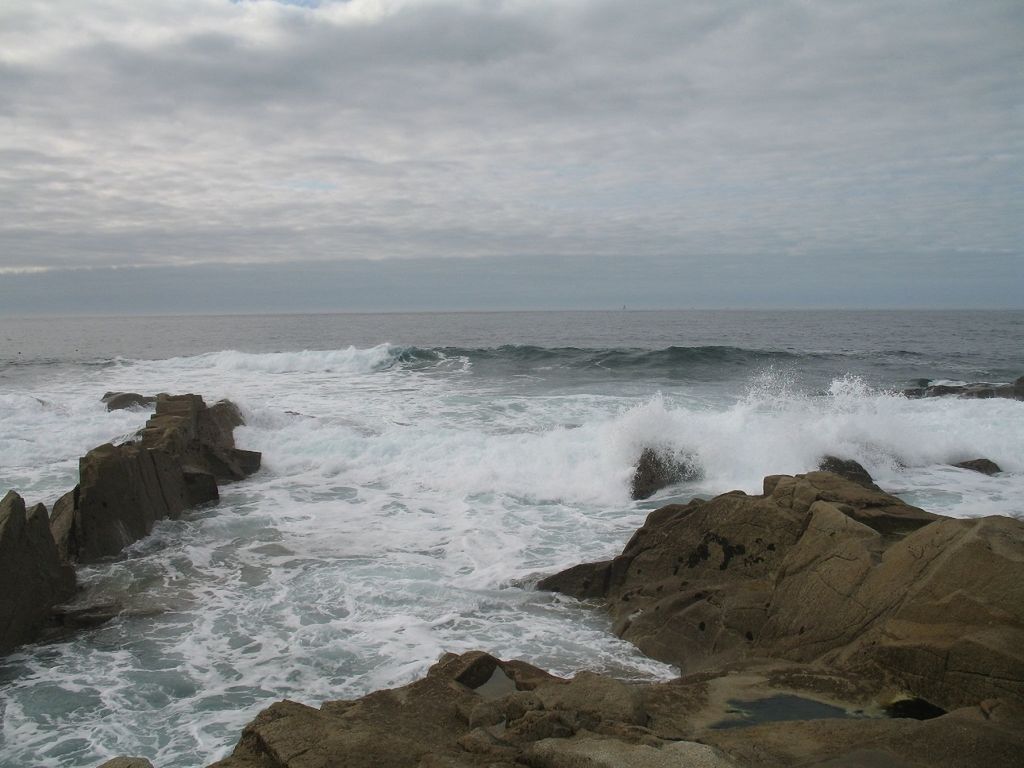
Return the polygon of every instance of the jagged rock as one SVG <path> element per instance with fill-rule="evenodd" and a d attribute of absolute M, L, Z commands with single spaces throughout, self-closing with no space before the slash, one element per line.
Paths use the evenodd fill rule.
<path fill-rule="evenodd" d="M 697 477 L 699 473 L 692 465 L 685 461 L 681 461 L 667 451 L 658 451 L 648 446 L 641 453 L 631 483 L 631 498 L 635 500 L 646 499 L 662 488 Z"/>
<path fill-rule="evenodd" d="M 71 562 L 78 552 L 78 544 L 75 532 L 75 510 L 79 486 L 61 496 L 53 506 L 50 517 L 50 529 L 57 548 L 59 557 L 62 562 Z"/>
<path fill-rule="evenodd" d="M 916 398 L 946 396 L 953 396 L 976 399 L 1005 398 L 1024 400 L 1024 375 L 1015 380 L 1012 384 L 1004 385 L 995 385 L 988 383 L 974 383 L 963 385 L 931 385 L 925 382 L 922 386 L 906 389 L 902 393 L 909 398 Z"/>
<path fill-rule="evenodd" d="M 859 668 L 863 674 L 898 680 L 915 694 L 948 710 L 990 697 L 1024 698 L 1024 522 L 1000 517 L 965 520 L 941 518 L 827 472 L 765 478 L 765 495 L 754 497 L 735 492 L 707 501 L 656 509 L 615 560 L 579 566 L 540 581 L 539 587 L 582 597 L 605 597 L 617 632 L 649 655 L 680 666 L 684 672 L 753 658 L 790 660 Z"/>
<path fill-rule="evenodd" d="M 124 392 L 106 392 L 100 400 L 106 404 L 107 410 L 110 411 L 140 407 L 150 407 L 154 405 L 157 399 L 155 396 L 145 396 L 138 393 Z"/>
<path fill-rule="evenodd" d="M 61 562 L 49 529 L 46 509 L 41 503 L 27 509 L 23 500 L 17 493 L 9 491 L 0 502 L 0 588 L 0 652 L 5 652 L 22 643 L 32 640 L 48 619 L 52 606 L 72 596 L 75 589 L 75 576 L 73 570 Z"/>
<path fill-rule="evenodd" d="M 157 520 L 178 518 L 186 508 L 218 499 L 217 480 L 238 480 L 259 469 L 260 453 L 236 449 L 232 430 L 242 422 L 238 408 L 226 400 L 207 407 L 200 395 L 175 396 L 161 394 L 156 397 L 156 410 L 133 442 L 117 446 L 108 444 L 92 449 L 79 461 L 80 485 L 56 502 L 51 527 L 58 549 L 66 559 L 87 562 L 119 553 L 124 547 L 149 534 Z"/>
<path fill-rule="evenodd" d="M 819 463 L 818 470 L 832 473 L 870 489 L 880 490 L 867 470 L 859 463 L 851 459 L 844 459 L 831 455 L 825 455 Z"/>
<path fill-rule="evenodd" d="M 986 458 L 979 458 L 971 460 L 955 463 L 952 466 L 977 472 L 990 476 L 1002 472 L 998 464 Z"/>
<path fill-rule="evenodd" d="M 174 396 L 161 394 L 157 397 L 155 413 L 139 433 L 141 444 L 151 450 L 161 450 L 179 459 L 183 465 L 212 474 L 219 480 L 239 480 L 259 469 L 261 456 L 258 452 L 238 450 L 235 446 L 232 430 L 243 423 L 241 415 L 236 406 L 228 401 L 221 401 L 207 408 L 201 396 L 191 394 Z"/>
<path fill-rule="evenodd" d="M 88 562 L 119 553 L 125 547 L 149 534 L 157 521 L 168 518 L 175 519 L 189 506 L 189 496 L 180 462 L 172 455 L 162 450 L 147 448 L 137 444 L 118 446 L 106 444 L 90 450 L 79 462 L 80 481 L 75 496 L 73 534 L 59 544 L 75 561 Z M 58 535 L 64 528 L 53 531 Z"/>

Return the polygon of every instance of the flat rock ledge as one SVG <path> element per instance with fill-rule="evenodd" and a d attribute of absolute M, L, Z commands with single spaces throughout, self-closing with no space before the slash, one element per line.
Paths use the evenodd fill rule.
<path fill-rule="evenodd" d="M 200 395 L 157 395 L 154 414 L 131 442 L 120 445 L 106 444 L 93 449 L 79 460 L 79 484 L 56 502 L 50 515 L 42 504 L 27 508 L 23 499 L 12 490 L 0 503 L 0 582 L 4 587 L 0 601 L 0 654 L 36 638 L 46 629 L 56 631 L 92 625 L 111 613 L 65 610 L 60 606 L 75 595 L 74 563 L 86 563 L 117 554 L 125 547 L 149 534 L 157 520 L 179 517 L 187 508 L 219 499 L 218 482 L 242 479 L 260 468 L 261 454 L 236 448 L 232 430 L 244 422 L 237 406 L 225 400 L 208 407 Z"/>
<path fill-rule="evenodd" d="M 728 768 L 827 767 L 836 768 L 988 768 L 1017 765 L 1024 746 L 1024 523 L 1003 516 L 966 520 L 944 518 L 906 504 L 895 497 L 827 472 L 765 478 L 762 496 L 735 493 L 655 510 L 614 560 L 577 566 L 540 581 L 540 588 L 599 601 L 613 616 L 615 631 L 651 656 L 678 665 L 682 676 L 664 683 L 629 683 L 585 671 L 565 680 L 521 661 L 503 661 L 481 651 L 445 656 L 419 681 L 350 701 L 328 701 L 317 707 L 284 700 L 261 712 L 245 729 L 232 754 L 209 768 L 327 768 L 337 766 L 444 768 L 659 768 L 673 766 Z"/>
<path fill-rule="evenodd" d="M 504 661 L 477 650 L 462 655 L 447 654 L 421 679 L 400 688 L 379 691 L 352 701 L 328 701 L 316 708 L 288 700 L 271 705 L 246 726 L 233 753 L 208 768 L 540 768 L 776 768 L 783 766 L 919 768 L 941 766 L 1011 766 L 1024 746 L 1024 709 L 1010 700 L 988 700 L 925 720 L 882 717 L 879 697 L 900 697 L 899 689 L 866 685 L 860 678 L 806 665 L 780 663 L 736 666 L 716 674 L 690 675 L 664 683 L 628 683 L 585 671 L 565 680 L 520 661 Z M 786 696 L 840 713 L 825 719 L 776 720 L 737 727 L 736 708 Z"/>

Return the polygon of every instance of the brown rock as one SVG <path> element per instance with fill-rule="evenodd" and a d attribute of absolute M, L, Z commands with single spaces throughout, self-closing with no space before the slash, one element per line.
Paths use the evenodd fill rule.
<path fill-rule="evenodd" d="M 174 396 L 161 394 L 156 397 L 156 411 L 132 443 L 116 446 L 108 444 L 95 448 L 80 460 L 80 484 L 56 503 L 51 526 L 59 551 L 65 559 L 87 562 L 116 554 L 129 544 L 149 534 L 157 520 L 178 518 L 186 508 L 219 499 L 217 480 L 238 480 L 259 469 L 260 453 L 236 449 L 231 431 L 242 422 L 238 408 L 225 400 L 208 408 L 201 397 L 193 394 Z"/>
<path fill-rule="evenodd" d="M 18 645 L 32 640 L 47 621 L 54 605 L 71 597 L 75 589 L 75 578 L 73 570 L 61 562 L 49 529 L 46 508 L 41 503 L 27 510 L 21 497 L 11 490 L 0 501 L 0 588 L 0 652 L 5 652 Z"/>
<path fill-rule="evenodd" d="M 147 759 L 135 757 L 127 757 L 123 756 L 114 758 L 102 764 L 97 768 L 153 768 L 152 764 Z"/>
<path fill-rule="evenodd" d="M 646 499 L 662 488 L 697 477 L 700 473 L 690 462 L 680 460 L 669 451 L 646 447 L 641 453 L 631 483 L 631 498 L 637 500 Z"/>
<path fill-rule="evenodd" d="M 137 444 L 118 446 L 107 444 L 91 450 L 80 461 L 80 480 L 74 514 L 74 558 L 82 562 L 89 562 L 118 553 L 125 547 L 150 533 L 154 524 L 161 519 L 178 517 L 189 505 L 189 495 L 180 461 L 164 450 L 150 449 Z"/>
<path fill-rule="evenodd" d="M 616 739 L 591 735 L 587 735 L 577 739 L 545 739 L 532 746 L 527 755 L 528 764 L 534 768 L 681 768 L 735 768 L 736 764 L 720 751 L 707 745 L 687 741 L 664 743 L 656 746 L 628 744 Z"/>
<path fill-rule="evenodd" d="M 1004 760 L 1024 747 L 1024 714 L 1019 706 L 996 699 L 925 722 L 864 716 L 872 701 L 861 697 L 850 705 L 861 711 L 859 717 L 787 720 L 785 713 L 756 725 L 723 729 L 717 726 L 737 696 L 744 700 L 787 690 L 794 695 L 819 696 L 819 690 L 859 690 L 859 683 L 817 666 L 776 664 L 719 670 L 666 683 L 628 684 L 593 674 L 582 674 L 566 682 L 524 663 L 502 661 L 480 651 L 461 655 L 448 654 L 423 678 L 401 688 L 373 693 L 353 701 L 326 702 L 318 709 L 287 701 L 272 705 L 247 726 L 234 753 L 211 768 L 332 768 L 336 766 L 416 766 L 423 768 L 509 768 L 522 765 L 547 768 L 651 768 L 689 766 L 710 768 L 829 765 L 837 767 L 950 765 L 979 768 L 1014 764 Z M 516 683 L 514 692 L 490 700 L 480 691 L 496 673 Z M 463 714 L 487 709 L 488 716 L 474 723 Z M 520 679 L 530 679 L 537 685 L 531 692 L 521 689 Z M 778 680 L 798 681 L 795 688 L 780 689 Z M 876 702 L 882 691 L 876 687 L 869 692 Z"/>
<path fill-rule="evenodd" d="M 50 529 L 57 548 L 59 557 L 62 562 L 71 562 L 78 550 L 78 544 L 75 535 L 75 510 L 78 486 L 60 497 L 54 505 L 50 517 Z"/>
<path fill-rule="evenodd" d="M 150 407 L 156 402 L 156 397 L 152 396 L 145 396 L 137 393 L 119 392 L 106 392 L 100 400 L 105 403 L 108 411 L 118 410 L 131 408 Z"/>
<path fill-rule="evenodd" d="M 974 471 L 990 476 L 1002 472 L 1002 469 L 994 462 L 988 459 L 982 458 L 975 459 L 956 463 L 951 466 Z"/>
<path fill-rule="evenodd" d="M 1024 698 L 1024 522 L 998 517 L 970 520 L 945 519 L 905 504 L 898 499 L 825 472 L 765 478 L 765 495 L 756 498 L 734 491 L 711 500 L 656 510 L 615 560 L 576 567 L 541 581 L 538 587 L 583 597 L 605 597 L 617 632 L 651 656 L 679 666 L 684 672 L 752 659 L 786 659 L 855 669 L 878 680 L 898 680 L 907 690 L 946 709 L 977 702 L 986 697 Z"/>
<path fill-rule="evenodd" d="M 830 455 L 825 455 L 819 463 L 818 470 L 830 472 L 872 490 L 881 490 L 874 482 L 872 477 L 862 465 L 851 459 L 844 459 Z"/>
<path fill-rule="evenodd" d="M 219 500 L 219 491 L 215 476 L 209 472 L 188 467 L 183 467 L 183 477 L 187 492 L 188 506 L 197 506 L 201 504 Z"/>

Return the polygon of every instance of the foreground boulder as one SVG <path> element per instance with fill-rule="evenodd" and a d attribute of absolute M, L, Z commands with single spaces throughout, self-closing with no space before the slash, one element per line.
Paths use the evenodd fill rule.
<path fill-rule="evenodd" d="M 985 768 L 1012 764 L 1024 746 L 1024 714 L 1014 702 L 994 699 L 925 721 L 882 718 L 879 703 L 895 693 L 895 689 L 867 688 L 854 678 L 815 667 L 779 664 L 730 670 L 733 674 L 689 676 L 663 683 L 631 684 L 584 671 L 570 679 L 558 678 L 521 661 L 503 661 L 477 650 L 460 655 L 446 654 L 423 678 L 397 689 L 378 691 L 352 701 L 327 701 L 317 708 L 287 700 L 273 704 L 248 724 L 232 754 L 209 768 L 523 768 L 764 768 L 782 766 L 959 766 Z M 780 700 L 801 702 L 808 709 L 798 721 L 781 711 L 757 721 L 746 719 L 740 710 Z"/>
<path fill-rule="evenodd" d="M 614 630 L 652 657 L 678 665 L 685 673 L 753 659 L 782 659 L 854 670 L 869 679 L 894 680 L 916 695 L 947 710 L 1001 696 L 1024 701 L 1024 522 L 1002 517 L 963 520 L 943 518 L 829 473 L 815 472 L 804 475 L 766 477 L 761 497 L 735 492 L 653 511 L 617 559 L 574 567 L 541 581 L 538 587 L 580 597 L 605 599 L 614 619 Z"/>
<path fill-rule="evenodd" d="M 51 526 L 60 555 L 70 561 L 88 562 L 119 553 L 127 545 L 149 534 L 157 520 L 178 518 L 185 509 L 219 498 L 217 481 L 238 480 L 256 471 L 260 465 L 260 453 L 236 449 L 232 430 L 243 422 L 236 406 L 226 400 L 208 407 L 199 395 L 162 395 L 157 396 L 155 413 L 132 442 L 122 445 L 105 444 L 90 451 L 79 461 L 80 483 L 54 505 Z"/>
<path fill-rule="evenodd" d="M 11 490 L 0 502 L 0 617 L 0 653 L 6 652 L 16 646 L 31 640 L 48 620 L 53 606 L 71 597 L 75 590 L 75 577 L 73 569 L 61 562 L 49 528 L 46 508 L 40 504 L 27 509 L 23 499 Z"/>

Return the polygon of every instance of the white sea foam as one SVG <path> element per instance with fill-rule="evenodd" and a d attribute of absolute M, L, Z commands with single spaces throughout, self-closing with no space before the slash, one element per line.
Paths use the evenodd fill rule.
<path fill-rule="evenodd" d="M 872 389 L 854 377 L 836 379 L 826 394 L 806 394 L 779 372 L 766 370 L 738 400 L 686 390 L 550 391 L 519 378 L 474 377 L 471 365 L 452 370 L 405 367 L 399 348 L 382 345 L 367 349 L 266 354 L 223 352 L 173 360 L 133 362 L 53 377 L 29 390 L 0 394 L 0 490 L 16 486 L 32 500 L 52 501 L 75 482 L 75 461 L 87 448 L 139 427 L 147 414 L 130 411 L 107 413 L 98 398 L 105 390 L 200 391 L 210 399 L 229 396 L 241 405 L 248 423 L 235 433 L 240 445 L 264 451 L 264 470 L 244 483 L 225 488 L 220 506 L 197 510 L 185 521 L 165 522 L 120 560 L 83 569 L 81 576 L 96 592 L 123 596 L 126 613 L 104 627 L 49 646 L 29 647 L 0 664 L 5 690 L 2 751 L 8 764 L 89 766 L 114 753 L 146 754 L 162 767 L 202 764 L 226 752 L 246 720 L 269 702 L 286 696 L 313 703 L 410 681 L 444 651 L 484 648 L 503 656 L 526 658 L 562 674 L 586 667 L 638 678 L 672 674 L 611 635 L 605 616 L 528 588 L 537 574 L 616 553 L 650 508 L 667 499 L 739 489 L 757 493 L 764 475 L 811 470 L 826 452 L 859 460 L 886 487 L 930 509 L 955 515 L 1024 514 L 1024 404 L 1005 400 L 908 399 Z M 699 465 L 704 477 L 638 505 L 627 498 L 633 463 L 647 444 L 673 450 Z M 993 459 L 1007 471 L 992 479 L 947 464 L 979 456 Z M 142 719 L 162 725 L 150 731 L 131 726 Z"/>
<path fill-rule="evenodd" d="M 165 365 L 229 372 L 253 372 L 277 374 L 302 373 L 369 373 L 391 364 L 404 350 L 389 344 L 381 344 L 371 348 L 361 349 L 352 346 L 337 350 L 310 350 L 255 354 L 231 350 L 184 358 L 173 358 L 162 362 Z"/>

